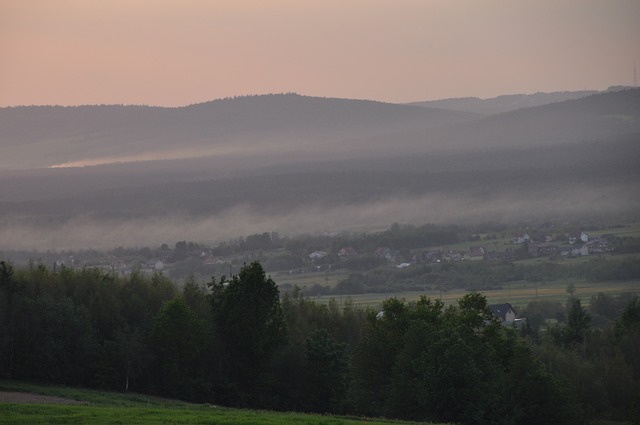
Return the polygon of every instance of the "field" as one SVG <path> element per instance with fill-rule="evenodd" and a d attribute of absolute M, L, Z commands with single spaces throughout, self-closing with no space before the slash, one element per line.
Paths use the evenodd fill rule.
<path fill-rule="evenodd" d="M 223 425 L 248 424 L 258 425 L 277 424 L 351 425 L 362 424 L 374 425 L 381 424 L 409 424 L 409 422 L 391 421 L 380 419 L 349 418 L 324 415 L 315 415 L 286 412 L 274 412 L 233 409 L 211 405 L 193 404 L 136 394 L 121 394 L 62 387 L 52 387 L 0 381 L 0 424 L 24 425 L 55 424 L 113 424 L 142 425 L 169 424 L 179 425 L 206 424 L 219 424 Z M 18 391 L 24 394 L 20 403 L 2 401 L 2 391 Z M 42 394 L 51 396 L 56 398 L 44 403 L 38 398 L 29 399 L 32 394 Z M 71 400 L 69 405 L 65 400 Z"/>
<path fill-rule="evenodd" d="M 588 306 L 591 297 L 600 293 L 615 296 L 626 292 L 640 295 L 640 281 L 617 282 L 599 282 L 595 283 L 577 279 L 564 279 L 546 282 L 535 282 L 516 281 L 504 286 L 500 289 L 483 292 L 490 304 L 509 303 L 516 307 L 523 307 L 533 300 L 544 300 L 565 302 L 569 295 L 565 289 L 572 282 L 576 288 L 575 296 L 581 299 L 583 305 Z M 434 299 L 440 299 L 446 304 L 453 304 L 468 292 L 463 289 L 451 289 L 441 292 L 436 288 L 425 288 L 425 291 L 390 291 L 385 293 L 370 293 L 346 295 L 323 295 L 311 297 L 315 301 L 325 303 L 334 298 L 341 306 L 348 298 L 358 307 L 379 308 L 383 300 L 394 297 L 411 301 L 417 300 L 422 294 Z M 341 281 L 347 278 L 350 272 L 345 269 L 331 270 L 297 274 L 277 273 L 272 276 L 279 285 L 287 284 L 299 286 L 304 292 L 316 285 L 327 286 L 332 289 Z M 485 246 L 489 250 L 501 250 L 514 247 L 509 236 L 493 240 L 469 241 L 429 248 L 431 249 L 467 251 L 470 246 L 477 245 Z M 618 237 L 640 237 L 640 223 L 633 222 L 586 232 L 591 236 L 600 236 L 606 234 L 614 234 Z M 595 256 L 560 257 L 554 260 L 557 264 L 568 265 L 575 265 L 593 260 Z M 550 261 L 545 257 L 535 257 L 514 261 L 514 263 L 529 266 Z M 636 257 L 637 253 L 623 254 L 611 254 L 607 253 L 600 256 L 617 258 Z"/>
<path fill-rule="evenodd" d="M 559 301 L 564 303 L 569 295 L 566 290 L 569 283 L 573 283 L 576 289 L 574 296 L 581 299 L 583 305 L 588 306 L 591 296 L 601 293 L 614 296 L 624 293 L 631 293 L 640 295 L 640 281 L 620 282 L 603 282 L 594 283 L 574 280 L 541 283 L 523 282 L 514 282 L 498 290 L 483 291 L 489 304 L 509 303 L 516 307 L 525 307 L 530 301 L 538 300 Z M 359 294 L 340 297 L 335 295 L 313 297 L 312 299 L 318 302 L 327 302 L 332 298 L 342 304 L 345 300 L 350 299 L 355 306 L 379 308 L 383 300 L 390 298 L 403 298 L 408 301 L 417 301 L 422 294 L 432 299 L 440 299 L 446 304 L 453 304 L 469 292 L 462 289 L 455 289 L 441 292 L 433 290 L 404 292 L 374 293 Z"/>
<path fill-rule="evenodd" d="M 323 286 L 328 286 L 331 288 L 335 287 L 339 282 L 347 278 L 349 272 L 343 269 L 339 271 L 319 272 L 313 272 L 289 275 L 290 274 L 283 272 L 272 274 L 273 279 L 280 285 L 287 284 L 296 285 L 302 289 L 311 287 L 316 284 Z"/>

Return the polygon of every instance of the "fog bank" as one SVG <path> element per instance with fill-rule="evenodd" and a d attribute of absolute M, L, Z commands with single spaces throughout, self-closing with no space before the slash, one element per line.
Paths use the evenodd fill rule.
<path fill-rule="evenodd" d="M 381 230 L 395 222 L 419 225 L 428 223 L 465 225 L 488 221 L 509 224 L 533 224 L 547 221 L 570 222 L 607 216 L 609 220 L 624 220 L 639 216 L 640 206 L 639 188 L 631 183 L 614 191 L 610 187 L 574 186 L 569 190 L 559 190 L 553 193 L 532 190 L 524 192 L 483 196 L 441 193 L 415 197 L 391 197 L 375 201 L 327 206 L 314 204 L 293 208 L 283 213 L 269 213 L 249 204 L 238 204 L 214 215 L 197 215 L 182 213 L 161 214 L 144 219 L 117 220 L 96 218 L 89 215 L 76 216 L 57 224 L 35 225 L 27 217 L 6 217 L 0 225 L 0 250 L 53 250 L 108 249 L 120 246 L 140 247 L 174 243 L 183 240 L 207 244 L 216 244 L 222 241 L 257 233 L 276 231 L 285 237 L 305 233 L 354 231 L 361 232 Z"/>

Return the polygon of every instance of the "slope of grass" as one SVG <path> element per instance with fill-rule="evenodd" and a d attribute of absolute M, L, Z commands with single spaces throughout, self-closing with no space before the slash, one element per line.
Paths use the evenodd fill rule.
<path fill-rule="evenodd" d="M 79 406 L 58 405 L 0 404 L 0 424 L 27 424 L 31 425 L 44 424 L 126 424 L 131 425 L 180 424 L 213 424 L 228 425 L 241 424 L 245 425 L 294 424 L 338 425 L 343 424 L 377 424 L 402 423 L 398 422 L 344 418 L 328 416 L 288 413 L 280 413 L 244 410 L 223 409 L 215 407 L 159 407 L 155 408 L 139 407 Z"/>
<path fill-rule="evenodd" d="M 275 412 L 234 409 L 211 405 L 192 404 L 175 400 L 170 400 L 139 394 L 112 393 L 64 387 L 38 385 L 9 381 L 0 381 L 0 391 L 20 391 L 67 398 L 89 403 L 81 405 L 0 403 L 0 424 L 25 425 L 53 424 L 144 425 L 168 424 L 177 425 L 208 424 L 233 425 L 306 424 L 322 425 L 391 424 L 409 424 L 409 422 L 395 421 L 380 419 L 369 419 L 305 414 L 289 412 Z"/>

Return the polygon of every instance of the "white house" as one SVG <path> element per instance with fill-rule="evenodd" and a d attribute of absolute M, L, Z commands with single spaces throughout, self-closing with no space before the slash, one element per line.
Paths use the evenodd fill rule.
<path fill-rule="evenodd" d="M 571 255 L 578 256 L 585 256 L 589 255 L 589 250 L 588 245 L 584 244 L 580 246 L 575 248 L 571 248 Z"/>
<path fill-rule="evenodd" d="M 526 233 L 517 233 L 512 236 L 512 243 L 517 244 L 522 244 L 530 240 L 530 236 Z"/>
<path fill-rule="evenodd" d="M 501 320 L 503 325 L 509 325 L 513 324 L 516 318 L 516 313 L 512 306 L 508 302 L 503 304 L 496 304 L 488 306 L 494 315 Z"/>
<path fill-rule="evenodd" d="M 588 236 L 585 232 L 581 231 L 582 232 L 577 232 L 569 234 L 569 242 L 570 244 L 574 244 L 577 242 L 585 243 L 589 241 L 589 237 Z"/>
<path fill-rule="evenodd" d="M 321 259 L 329 255 L 328 254 L 327 252 L 318 250 L 319 251 L 315 251 L 310 254 L 309 253 L 309 258 L 313 261 Z"/>

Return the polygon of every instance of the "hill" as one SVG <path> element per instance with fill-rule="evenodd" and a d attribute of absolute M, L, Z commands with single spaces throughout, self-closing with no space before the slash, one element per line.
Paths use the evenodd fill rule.
<path fill-rule="evenodd" d="M 437 147 L 441 149 L 483 149 L 499 147 L 519 147 L 548 146 L 564 143 L 591 141 L 604 138 L 635 133 L 640 130 L 640 89 L 626 90 L 602 93 L 572 100 L 516 110 L 486 117 L 478 120 L 440 129 L 435 129 L 423 136 L 423 145 L 432 148 Z"/>
<path fill-rule="evenodd" d="M 180 108 L 110 105 L 69 107 L 43 106 L 0 108 L 0 170 L 92 165 L 110 163 L 210 157 L 234 161 L 251 157 L 278 163 L 299 161 L 383 156 L 440 150 L 497 146 L 524 146 L 587 140 L 640 131 L 638 89 L 597 94 L 568 101 L 523 109 L 480 119 L 480 114 L 432 108 L 356 100 L 317 98 L 292 94 L 253 96 L 219 100 Z"/>
<path fill-rule="evenodd" d="M 210 423 L 239 424 L 269 424 L 273 423 L 286 424 L 342 424 L 346 425 L 363 423 L 361 418 L 343 418 L 335 416 L 234 409 L 207 404 L 196 404 L 133 393 L 113 393 L 79 389 L 75 388 L 25 384 L 20 382 L 2 381 L 0 387 L 21 391 L 11 393 L 11 398 L 2 396 L 9 393 L 0 392 L 0 424 L 27 423 L 31 424 L 68 423 L 83 423 L 102 424 L 121 423 L 147 425 L 171 423 L 176 424 Z M 368 424 L 409 424 L 412 422 L 387 420 L 381 421 L 367 419 Z"/>
<path fill-rule="evenodd" d="M 475 97 L 454 98 L 408 103 L 411 105 L 429 107 L 491 115 L 507 112 L 519 109 L 540 106 L 553 103 L 576 99 L 599 93 L 590 89 L 589 91 L 562 92 L 504 95 L 492 98 L 482 99 Z"/>
<path fill-rule="evenodd" d="M 322 231 L 365 230 L 400 222 L 420 224 L 484 220 L 518 222 L 536 217 L 564 218 L 610 215 L 638 217 L 640 185 L 640 89 L 605 93 L 481 118 L 473 114 L 375 102 L 317 98 L 288 94 L 227 99 L 179 108 L 112 106 L 7 108 L 0 110 L 0 164 L 0 249 L 24 248 L 57 249 L 157 244 L 186 239 L 211 243 L 245 234 L 275 231 L 285 234 Z M 44 168 L 83 161 L 95 166 Z"/>
<path fill-rule="evenodd" d="M 83 106 L 75 107 L 41 106 L 6 108 L 0 109 L 0 143 L 3 153 L 0 163 L 0 169 L 17 169 L 77 165 L 92 165 L 117 162 L 187 158 L 206 156 L 219 157 L 241 156 L 247 154 L 284 156 L 302 153 L 327 156 L 327 151 L 355 149 L 359 139 L 373 136 L 377 138 L 405 130 L 424 130 L 428 128 L 464 122 L 475 118 L 476 114 L 367 101 L 317 98 L 288 94 L 278 95 L 252 96 L 220 100 L 178 108 L 164 108 L 140 106 Z"/>

